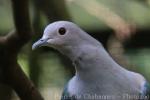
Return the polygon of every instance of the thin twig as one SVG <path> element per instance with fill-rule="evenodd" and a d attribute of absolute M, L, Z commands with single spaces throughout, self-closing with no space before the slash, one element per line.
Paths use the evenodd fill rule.
<path fill-rule="evenodd" d="M 105 22 L 106 24 L 107 25 L 114 30 L 117 36 L 122 39 L 129 37 L 133 32 L 135 29 L 135 27 L 134 27 L 125 21 L 124 19 L 114 12 L 107 7 L 100 3 L 95 0 L 89 0 L 88 2 L 85 0 L 81 0 L 83 1 L 76 1 L 76 2 L 74 1 L 76 4 L 83 8 L 90 14 L 94 16 L 98 19 Z"/>

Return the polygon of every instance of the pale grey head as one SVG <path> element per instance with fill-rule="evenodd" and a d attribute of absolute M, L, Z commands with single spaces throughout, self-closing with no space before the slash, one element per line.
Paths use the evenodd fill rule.
<path fill-rule="evenodd" d="M 74 24 L 74 23 L 66 21 L 59 21 L 55 22 L 51 24 L 50 24 L 45 28 L 44 33 L 41 39 L 35 43 L 34 44 L 32 47 L 32 49 L 34 49 L 38 47 L 44 46 L 48 46 L 56 48 L 60 48 L 64 46 L 69 46 L 70 44 L 72 45 L 77 42 L 78 42 L 77 39 L 78 38 L 79 40 L 79 31 L 81 31 L 79 27 Z"/>
<path fill-rule="evenodd" d="M 55 22 L 51 24 L 50 24 L 45 28 L 44 33 L 41 39 L 37 41 L 37 42 L 33 44 L 32 49 L 35 49 L 42 46 L 47 46 L 52 47 L 58 49 L 60 48 L 63 49 L 66 47 L 71 46 L 76 46 L 83 43 L 84 42 L 89 42 L 89 43 L 93 41 L 93 43 L 95 43 L 95 39 L 90 36 L 85 32 L 81 29 L 75 24 L 71 22 L 65 21 L 58 21 L 56 22 Z"/>
<path fill-rule="evenodd" d="M 44 33 L 41 39 L 37 41 L 37 42 L 33 44 L 32 49 L 35 49 L 39 47 L 44 46 L 52 47 L 58 50 L 63 53 L 63 50 L 69 51 L 66 49 L 77 47 L 79 45 L 83 44 L 84 42 L 86 45 L 88 41 L 88 45 L 89 44 L 93 43 L 91 44 L 93 45 L 98 43 L 95 39 L 90 36 L 85 32 L 81 29 L 75 24 L 71 22 L 65 21 L 59 21 L 52 23 L 47 26 L 44 31 Z"/>

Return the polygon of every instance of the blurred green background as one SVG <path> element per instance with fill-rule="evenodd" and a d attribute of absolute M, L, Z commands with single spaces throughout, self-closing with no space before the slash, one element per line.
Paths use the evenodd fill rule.
<path fill-rule="evenodd" d="M 48 7 L 44 9 L 45 3 L 41 0 L 30 0 L 30 15 L 32 23 L 34 28 L 35 34 L 33 38 L 21 51 L 18 57 L 18 61 L 24 71 L 40 90 L 46 100 L 59 100 L 62 91 L 64 86 L 67 82 L 74 74 L 74 68 L 69 60 L 65 57 L 60 54 L 56 51 L 52 49 L 44 47 L 34 51 L 31 50 L 31 45 L 41 36 L 45 26 L 50 23 L 56 20 L 71 20 L 77 24 L 86 31 L 103 43 L 105 47 L 119 64 L 120 64 L 131 70 L 141 73 L 150 81 L 150 34 L 150 0 L 93 0 L 92 2 L 87 0 L 48 0 Z M 7 34 L 10 31 L 14 29 L 13 19 L 12 12 L 11 4 L 9 0 L 0 0 L 0 34 L 3 35 Z M 126 22 L 134 26 L 134 31 L 129 34 L 128 34 L 130 38 L 126 38 L 122 41 L 119 35 L 124 33 L 114 34 L 116 31 L 112 24 L 117 24 L 118 22 L 113 20 L 114 16 L 120 16 L 114 18 L 120 18 Z M 17 96 L 12 95 L 12 100 L 17 100 Z M 46 13 L 45 9 L 49 10 L 50 14 Z M 131 36 L 129 35 L 132 33 L 134 34 Z"/>

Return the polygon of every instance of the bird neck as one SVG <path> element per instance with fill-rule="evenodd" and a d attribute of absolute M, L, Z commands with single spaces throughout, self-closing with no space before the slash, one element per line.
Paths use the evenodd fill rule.
<path fill-rule="evenodd" d="M 84 77 L 89 79 L 90 77 L 93 78 L 99 76 L 104 77 L 110 76 L 114 73 L 118 73 L 119 75 L 120 70 L 125 71 L 124 68 L 120 67 L 121 66 L 117 64 L 101 45 L 99 46 L 95 46 L 86 45 L 82 46 L 78 52 L 79 53 L 75 52 L 72 52 L 76 54 L 78 54 L 72 58 L 73 62 L 75 66 L 76 71 L 76 75 L 80 77 Z M 106 75 L 106 73 L 108 73 L 107 76 Z M 73 55 L 75 54 L 71 54 Z"/>

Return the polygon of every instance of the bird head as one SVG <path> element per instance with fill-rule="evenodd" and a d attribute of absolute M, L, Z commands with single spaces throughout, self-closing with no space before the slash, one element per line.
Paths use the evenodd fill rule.
<path fill-rule="evenodd" d="M 79 33 L 83 33 L 79 31 L 82 31 L 78 26 L 71 22 L 65 21 L 58 21 L 53 23 L 52 23 L 47 26 L 44 31 L 44 33 L 41 39 L 40 39 L 36 42 L 33 44 L 32 48 L 33 50 L 39 47 L 44 46 L 52 47 L 58 49 L 65 49 L 63 48 L 67 47 L 79 44 L 81 42 L 80 38 L 81 38 Z"/>
<path fill-rule="evenodd" d="M 65 21 L 59 21 L 52 23 L 47 26 L 44 31 L 44 33 L 41 39 L 34 43 L 32 47 L 33 50 L 37 48 L 42 46 L 46 46 L 51 47 L 57 50 L 63 54 L 67 56 L 72 59 L 76 58 L 79 55 L 83 52 L 87 52 L 88 48 L 86 47 L 100 46 L 100 43 L 95 39 L 88 34 L 75 24 L 71 22 Z"/>

